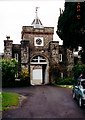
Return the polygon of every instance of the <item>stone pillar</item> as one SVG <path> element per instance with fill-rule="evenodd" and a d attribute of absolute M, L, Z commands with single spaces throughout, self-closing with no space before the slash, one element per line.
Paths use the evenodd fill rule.
<path fill-rule="evenodd" d="M 12 57 L 12 48 L 13 40 L 9 40 L 11 38 L 9 36 L 5 37 L 8 39 L 6 40 L 4 40 L 4 58 L 6 58 L 11 59 Z"/>
<path fill-rule="evenodd" d="M 50 57 L 50 67 L 49 71 L 50 69 L 49 77 L 50 83 L 54 83 L 56 78 L 58 74 L 57 72 L 57 70 L 58 72 L 57 67 L 59 63 L 59 42 L 55 41 L 51 41 L 53 42 L 50 42 L 50 53 L 49 51 Z M 54 76 L 54 72 L 55 70 L 55 74 Z"/>
<path fill-rule="evenodd" d="M 74 57 L 73 52 L 69 49 L 67 49 L 67 73 L 68 77 L 72 76 L 72 70 L 74 63 Z"/>
<path fill-rule="evenodd" d="M 29 48 L 29 41 L 27 40 L 22 40 L 21 43 L 21 70 L 26 70 L 27 71 L 28 70 L 29 75 L 30 73 L 30 62 L 29 58 L 30 54 L 29 56 L 30 53 Z M 29 83 L 30 85 L 30 81 L 29 79 Z M 28 77 L 29 77 L 29 76 L 28 75 Z"/>
<path fill-rule="evenodd" d="M 29 41 L 25 40 L 22 40 L 21 43 L 21 64 L 28 64 L 29 60 Z"/>
<path fill-rule="evenodd" d="M 59 63 L 59 42 L 55 41 L 52 41 L 50 44 L 50 56 L 51 60 L 50 58 L 50 64 L 54 65 L 58 63 Z"/>

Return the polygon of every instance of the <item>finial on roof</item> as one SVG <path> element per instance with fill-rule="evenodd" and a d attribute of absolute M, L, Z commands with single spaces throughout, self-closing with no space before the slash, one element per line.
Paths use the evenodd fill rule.
<path fill-rule="evenodd" d="M 9 38 L 11 37 L 6 35 L 7 40 L 11 39 Z"/>
<path fill-rule="evenodd" d="M 39 7 L 36 7 L 35 10 L 36 15 L 35 18 L 32 23 L 32 26 L 34 26 L 34 28 L 43 28 L 43 26 L 39 18 L 38 17 L 37 12 Z"/>
<path fill-rule="evenodd" d="M 38 16 L 37 12 L 39 7 L 37 7 L 35 8 L 36 18 L 38 18 Z"/>

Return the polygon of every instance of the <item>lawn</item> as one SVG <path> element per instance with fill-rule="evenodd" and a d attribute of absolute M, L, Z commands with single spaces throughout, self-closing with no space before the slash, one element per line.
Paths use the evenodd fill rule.
<path fill-rule="evenodd" d="M 2 95 L 0 91 L 0 112 L 2 109 Z"/>
<path fill-rule="evenodd" d="M 2 94 L 0 94 L 0 112 L 2 110 L 3 111 L 8 109 L 12 106 L 18 106 L 19 102 L 19 94 L 10 92 L 2 92 Z"/>
<path fill-rule="evenodd" d="M 71 88 L 72 90 L 73 86 L 73 85 L 56 85 L 60 87 Z"/>

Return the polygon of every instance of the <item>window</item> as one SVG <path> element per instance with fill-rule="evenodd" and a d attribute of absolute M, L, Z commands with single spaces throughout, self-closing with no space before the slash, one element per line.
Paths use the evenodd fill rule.
<path fill-rule="evenodd" d="M 37 56 L 33 57 L 33 58 L 31 62 L 35 62 L 39 63 L 46 62 L 45 58 L 42 56 Z"/>
<path fill-rule="evenodd" d="M 63 78 L 63 73 L 61 73 L 61 78 Z"/>
<path fill-rule="evenodd" d="M 62 54 L 59 54 L 59 61 L 62 62 Z"/>
<path fill-rule="evenodd" d="M 18 53 L 15 53 L 14 57 L 17 62 L 18 62 Z"/>

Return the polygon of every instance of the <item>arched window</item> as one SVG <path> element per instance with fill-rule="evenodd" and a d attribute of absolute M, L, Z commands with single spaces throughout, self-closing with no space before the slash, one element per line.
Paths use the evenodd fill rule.
<path fill-rule="evenodd" d="M 33 59 L 31 61 L 31 63 L 36 63 L 40 64 L 41 62 L 41 64 L 46 62 L 46 59 L 42 56 L 37 56 L 33 57 Z"/>

